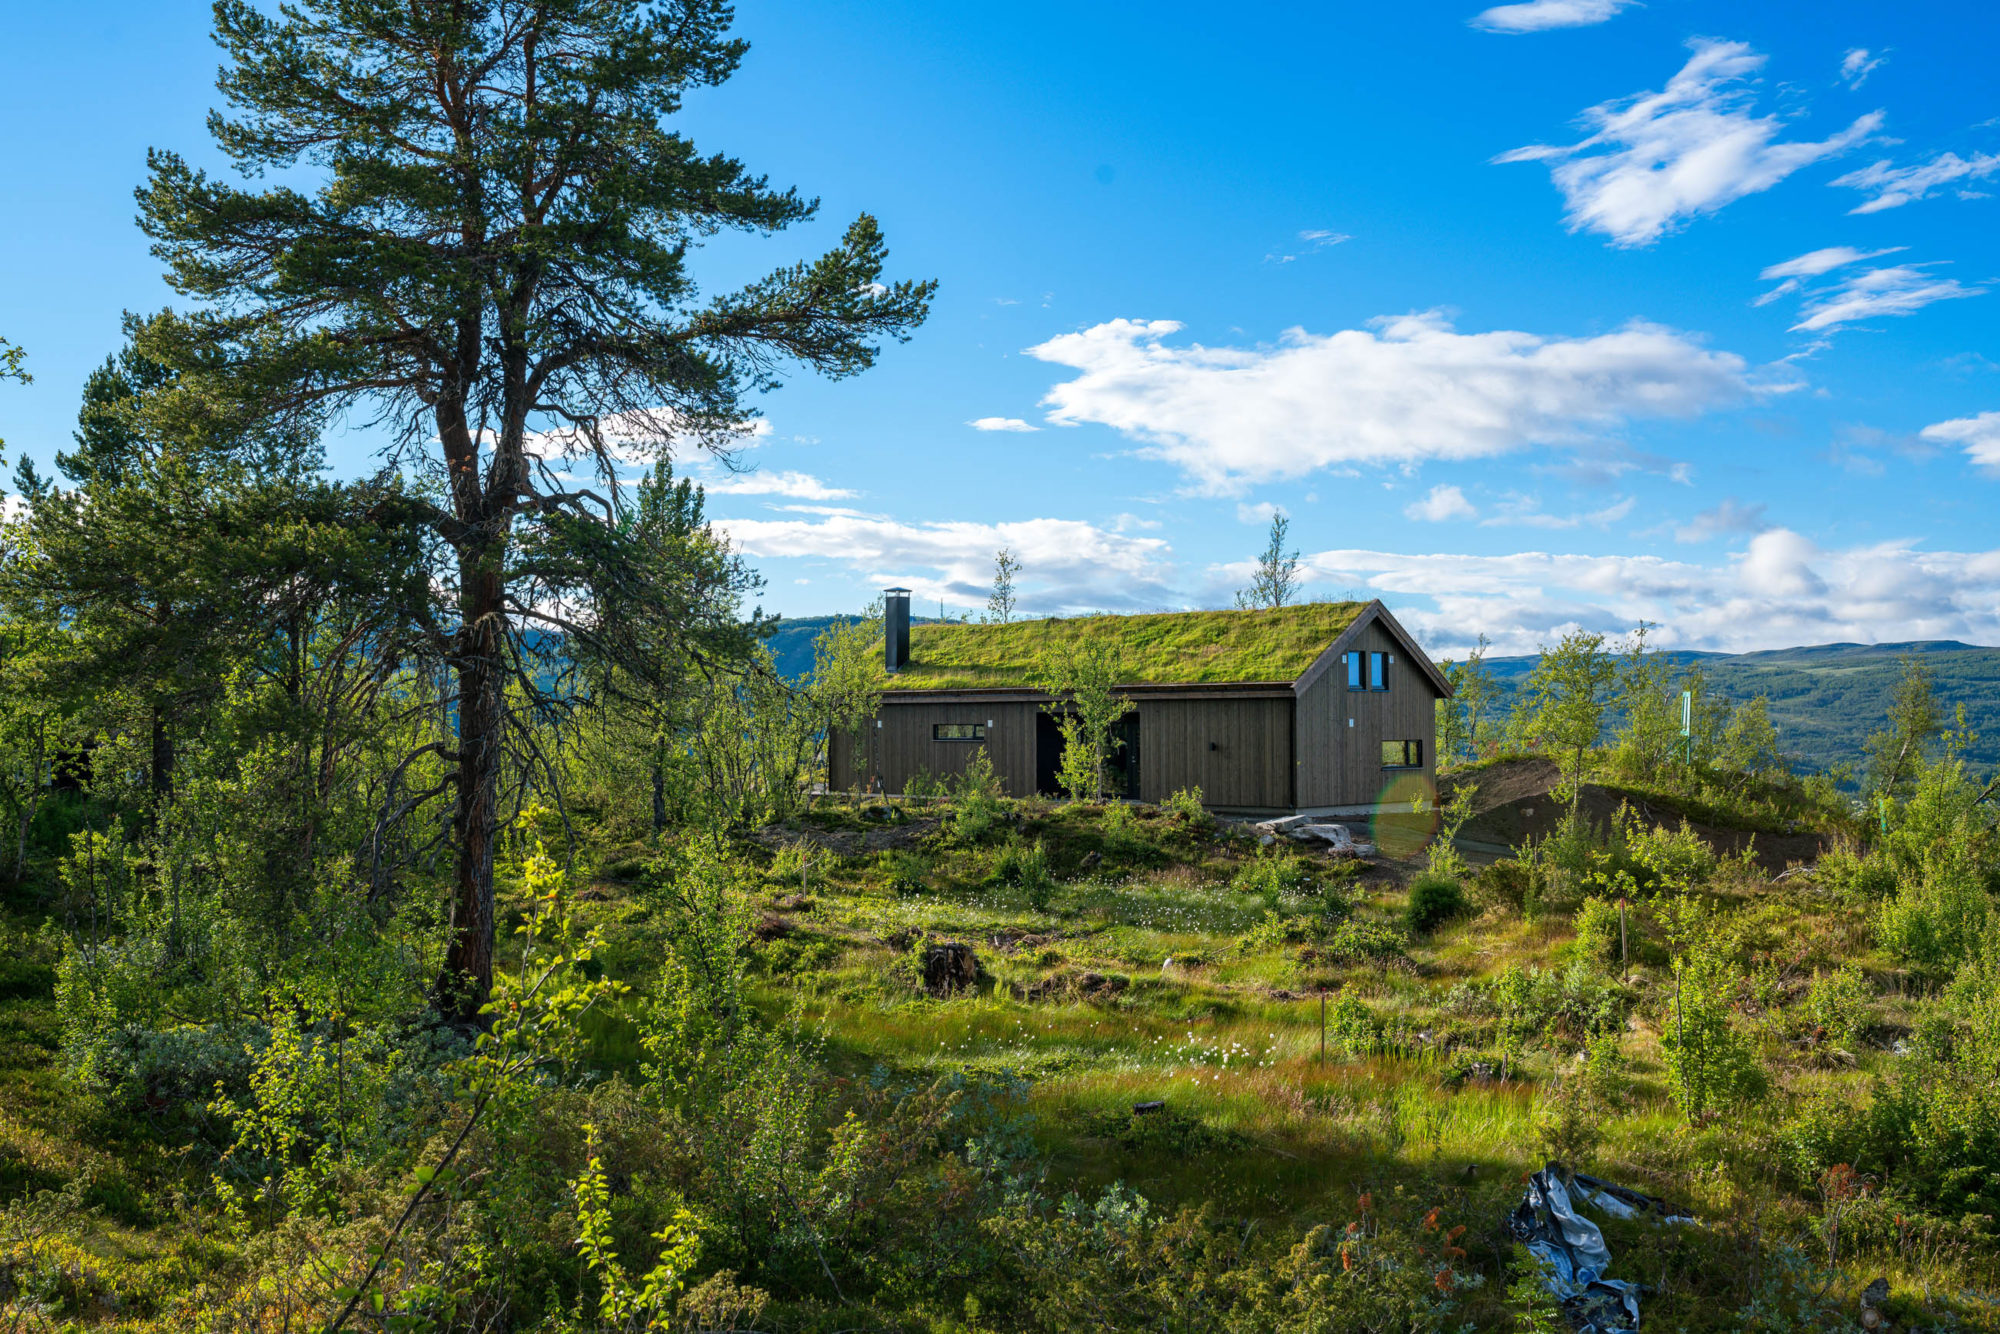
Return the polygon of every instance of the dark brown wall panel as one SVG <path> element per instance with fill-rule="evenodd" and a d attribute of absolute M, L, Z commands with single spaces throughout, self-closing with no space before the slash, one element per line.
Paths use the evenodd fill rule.
<path fill-rule="evenodd" d="M 1393 781 L 1419 771 L 1382 769 L 1380 744 L 1385 740 L 1420 740 L 1423 746 L 1422 778 L 1434 778 L 1435 706 L 1436 692 L 1425 673 L 1378 623 L 1365 626 L 1350 647 L 1365 653 L 1379 651 L 1395 655 L 1388 669 L 1386 691 L 1349 691 L 1344 663 L 1323 675 L 1300 696 L 1298 704 L 1298 804 L 1303 807 L 1360 805 L 1380 801 Z"/>

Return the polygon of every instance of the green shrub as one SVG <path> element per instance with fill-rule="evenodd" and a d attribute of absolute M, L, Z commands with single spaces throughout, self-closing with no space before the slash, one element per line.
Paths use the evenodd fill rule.
<path fill-rule="evenodd" d="M 1374 962 L 1381 963 L 1406 957 L 1407 941 L 1401 932 L 1377 923 L 1354 920 L 1349 920 L 1339 925 L 1320 950 L 1324 956 L 1339 962 Z"/>
<path fill-rule="evenodd" d="M 1369 1007 L 1359 997 L 1344 989 L 1328 1001 L 1326 1012 L 1326 1038 L 1329 1049 L 1351 1056 L 1367 1055 L 1376 1048 L 1380 1030 Z"/>
<path fill-rule="evenodd" d="M 1619 960 L 1621 939 L 1621 914 L 1616 904 L 1595 896 L 1586 898 L 1576 914 L 1574 924 L 1576 935 L 1573 947 L 1575 957 L 1596 966 L 1607 966 Z"/>
<path fill-rule="evenodd" d="M 1405 916 L 1406 925 L 1412 934 L 1424 934 L 1465 912 L 1469 905 L 1458 880 L 1433 872 L 1427 871 L 1419 874 L 1411 885 Z"/>
<path fill-rule="evenodd" d="M 1231 887 L 1235 892 L 1254 895 L 1262 899 L 1268 911 L 1277 911 L 1281 899 L 1287 895 L 1301 895 L 1309 892 L 1312 886 L 1311 863 L 1305 858 L 1291 853 L 1277 853 L 1260 849 L 1258 853 L 1239 867 L 1232 878 Z"/>
<path fill-rule="evenodd" d="M 1176 790 L 1161 803 L 1163 811 L 1180 822 L 1192 827 L 1206 828 L 1213 820 L 1203 803 L 1202 790 L 1198 787 L 1185 787 Z"/>
<path fill-rule="evenodd" d="M 1005 847 L 996 863 L 993 878 L 998 883 L 1023 890 L 1031 906 L 1038 912 L 1046 910 L 1052 898 L 1055 885 L 1043 843 L 1038 839 L 1033 844 L 1011 843 Z"/>
<path fill-rule="evenodd" d="M 1514 858 L 1502 858 L 1480 870 L 1474 882 L 1474 891 L 1480 905 L 1514 911 L 1531 921 L 1537 917 L 1541 904 L 1548 898 L 1548 874 L 1545 868 L 1532 860 L 1526 861 Z"/>
<path fill-rule="evenodd" d="M 1880 853 L 1860 850 L 1851 840 L 1843 839 L 1823 854 L 1817 865 L 1817 879 L 1829 892 L 1850 903 L 1874 904 L 1894 893 L 1897 884 L 1894 869 Z"/>
<path fill-rule="evenodd" d="M 909 850 L 894 849 L 884 851 L 878 855 L 878 864 L 884 873 L 888 890 L 899 895 L 912 895 L 927 891 L 931 868 L 927 859 L 920 854 Z"/>
<path fill-rule="evenodd" d="M 1805 1015 L 1810 1022 L 1823 1031 L 1827 1041 L 1843 1049 L 1852 1049 L 1868 1022 L 1873 992 L 1861 970 L 1850 963 L 1826 974 L 1816 971 L 1804 1005 Z"/>

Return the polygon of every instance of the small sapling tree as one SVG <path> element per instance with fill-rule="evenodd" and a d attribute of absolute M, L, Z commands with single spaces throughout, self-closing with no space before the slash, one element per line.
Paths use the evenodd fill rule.
<path fill-rule="evenodd" d="M 996 552 L 993 584 L 988 603 L 986 620 L 990 623 L 1006 624 L 1010 622 L 1016 605 L 1015 580 L 1022 567 L 1020 562 L 1006 546 Z"/>
<path fill-rule="evenodd" d="M 1122 655 L 1108 636 L 1087 636 L 1059 656 L 1046 661 L 1044 689 L 1054 698 L 1044 709 L 1055 716 L 1064 742 L 1057 782 L 1075 800 L 1102 798 L 1106 765 L 1123 742 L 1113 733 L 1128 706 L 1118 687 L 1124 671 Z"/>
<path fill-rule="evenodd" d="M 1603 731 L 1609 693 L 1617 676 L 1617 665 L 1604 651 L 1604 635 L 1579 630 L 1566 635 L 1555 648 L 1544 647 L 1539 661 L 1529 677 L 1523 704 L 1530 732 L 1561 755 L 1572 814 L 1580 801 L 1582 780 L 1591 753 Z"/>
<path fill-rule="evenodd" d="M 1266 548 L 1260 555 L 1250 586 L 1237 594 L 1237 606 L 1242 609 L 1274 609 L 1283 607 L 1296 599 L 1299 582 L 1300 552 L 1286 549 L 1290 519 L 1281 512 L 1273 512 Z"/>

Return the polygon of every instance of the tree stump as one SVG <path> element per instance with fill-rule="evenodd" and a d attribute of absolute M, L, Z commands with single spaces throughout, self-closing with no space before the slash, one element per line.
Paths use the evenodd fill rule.
<path fill-rule="evenodd" d="M 979 963 L 972 947 L 961 942 L 942 942 L 927 946 L 923 962 L 923 977 L 926 988 L 932 995 L 944 996 L 975 987 L 979 976 Z"/>

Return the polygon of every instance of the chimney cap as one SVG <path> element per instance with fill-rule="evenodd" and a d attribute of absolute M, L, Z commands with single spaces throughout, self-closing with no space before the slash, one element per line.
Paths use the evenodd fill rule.
<path fill-rule="evenodd" d="M 887 593 L 900 593 L 907 594 L 912 590 L 902 587 L 891 587 L 884 590 Z"/>

